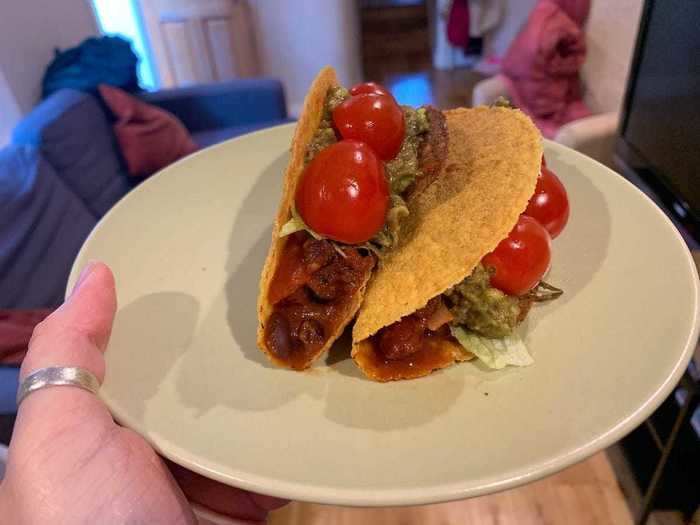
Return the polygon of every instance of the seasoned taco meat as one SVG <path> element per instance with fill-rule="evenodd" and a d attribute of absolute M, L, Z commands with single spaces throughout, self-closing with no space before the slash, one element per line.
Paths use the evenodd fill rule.
<path fill-rule="evenodd" d="M 417 178 L 415 184 L 410 190 L 409 195 L 419 194 L 427 187 L 436 180 L 444 165 L 447 156 L 448 144 L 448 131 L 445 117 L 442 112 L 431 106 L 426 106 L 426 113 L 429 124 L 428 131 L 419 149 L 418 157 L 421 168 L 422 175 Z"/>
<path fill-rule="evenodd" d="M 413 316 L 409 316 L 387 327 L 380 332 L 378 339 L 378 348 L 381 353 L 386 359 L 391 360 L 401 359 L 409 356 L 415 353 L 420 349 L 424 334 L 425 328 L 417 318 Z"/>
<path fill-rule="evenodd" d="M 380 330 L 376 340 L 378 350 L 385 359 L 392 360 L 404 359 L 418 352 L 425 342 L 425 338 L 433 336 L 445 322 L 433 327 L 432 323 L 440 309 L 444 308 L 441 296 L 439 296 L 430 300 L 425 306 L 414 313 Z"/>
<path fill-rule="evenodd" d="M 304 232 L 297 232 L 289 237 L 272 281 L 271 290 L 285 290 L 285 295 L 276 297 L 272 313 L 265 327 L 265 341 L 272 354 L 288 362 L 292 368 L 303 368 L 309 356 L 317 352 L 346 316 L 349 303 L 368 277 L 375 263 L 374 256 L 364 255 L 357 249 L 348 247 L 342 249 L 342 255 L 326 240 L 315 240 Z"/>

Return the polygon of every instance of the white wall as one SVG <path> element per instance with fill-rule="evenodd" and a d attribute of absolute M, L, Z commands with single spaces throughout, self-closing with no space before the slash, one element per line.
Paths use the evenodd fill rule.
<path fill-rule="evenodd" d="M 499 57 L 503 57 L 514 39 L 518 34 L 527 20 L 530 12 L 534 7 L 538 0 L 505 0 L 503 18 L 497 29 L 487 35 L 484 44 L 484 50 L 485 54 L 492 54 Z"/>
<path fill-rule="evenodd" d="M 0 69 L 6 82 L 6 86 L 16 101 L 17 106 L 22 113 L 28 112 L 39 100 L 41 79 L 46 67 L 53 57 L 55 48 L 66 48 L 76 45 L 86 37 L 97 33 L 97 27 L 89 0 L 2 0 L 0 11 Z M 4 99 L 0 99 L 0 113 L 4 122 L 5 114 Z"/>
<path fill-rule="evenodd" d="M 362 79 L 358 2 L 346 0 L 257 0 L 250 2 L 254 18 L 258 51 L 264 75 L 278 77 L 284 82 L 289 110 L 294 115 L 298 114 L 309 86 L 317 72 L 325 65 L 331 65 L 336 69 L 340 82 L 348 87 Z"/>

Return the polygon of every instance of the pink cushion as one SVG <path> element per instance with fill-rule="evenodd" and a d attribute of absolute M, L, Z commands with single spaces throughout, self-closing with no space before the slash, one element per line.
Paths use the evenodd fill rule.
<path fill-rule="evenodd" d="M 115 87 L 103 84 L 99 86 L 100 94 L 117 119 L 113 128 L 123 156 L 125 158 L 130 176 L 148 176 L 198 149 L 184 125 L 172 114 L 160 108 L 148 104 Z"/>
<path fill-rule="evenodd" d="M 41 309 L 37 310 L 0 310 L 0 365 L 15 365 L 21 363 L 25 354 L 35 326 L 39 323 L 51 313 L 51 309 Z"/>
<path fill-rule="evenodd" d="M 582 26 L 590 6 L 589 0 L 540 0 L 531 13 L 525 26 L 512 43 L 502 63 L 502 71 L 507 80 L 508 87 L 513 103 L 531 116 L 536 122 L 545 136 L 552 137 L 560 127 L 570 121 L 591 114 L 582 100 L 579 76 L 579 71 L 585 59 L 586 49 L 585 37 Z"/>

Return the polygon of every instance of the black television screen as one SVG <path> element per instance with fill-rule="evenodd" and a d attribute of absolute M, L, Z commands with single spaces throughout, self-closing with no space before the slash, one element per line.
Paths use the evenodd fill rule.
<path fill-rule="evenodd" d="M 653 177 L 675 198 L 673 209 L 681 215 L 688 214 L 694 222 L 700 217 L 700 0 L 647 0 L 643 15 L 629 81 L 621 124 L 621 139 L 636 158 L 635 168 L 643 167 L 646 178 Z"/>

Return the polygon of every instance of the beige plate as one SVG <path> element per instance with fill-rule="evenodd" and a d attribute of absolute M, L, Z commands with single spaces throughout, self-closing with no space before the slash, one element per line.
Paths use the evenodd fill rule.
<path fill-rule="evenodd" d="M 219 481 L 264 493 L 301 500 L 348 505 L 387 505 L 435 502 L 489 493 L 531 481 L 578 461 L 613 443 L 642 422 L 667 396 L 687 365 L 698 333 L 698 275 L 680 235 L 653 203 L 619 176 L 589 158 L 554 143 L 546 143 L 547 161 L 567 186 L 571 203 L 570 225 L 554 243 L 553 267 L 548 280 L 567 291 L 561 300 L 534 310 L 524 330 L 536 363 L 529 368 L 491 371 L 469 362 L 415 381 L 379 385 L 363 378 L 349 358 L 347 337 L 309 372 L 299 373 L 272 367 L 255 346 L 256 316 L 255 303 L 259 274 L 267 251 L 293 127 L 286 125 L 245 136 L 195 154 L 145 182 L 114 207 L 93 231 L 76 260 L 69 286 L 88 259 L 105 260 L 116 274 L 120 306 L 107 355 L 107 377 L 100 393 L 120 422 L 138 431 L 164 455 L 182 465 Z"/>

